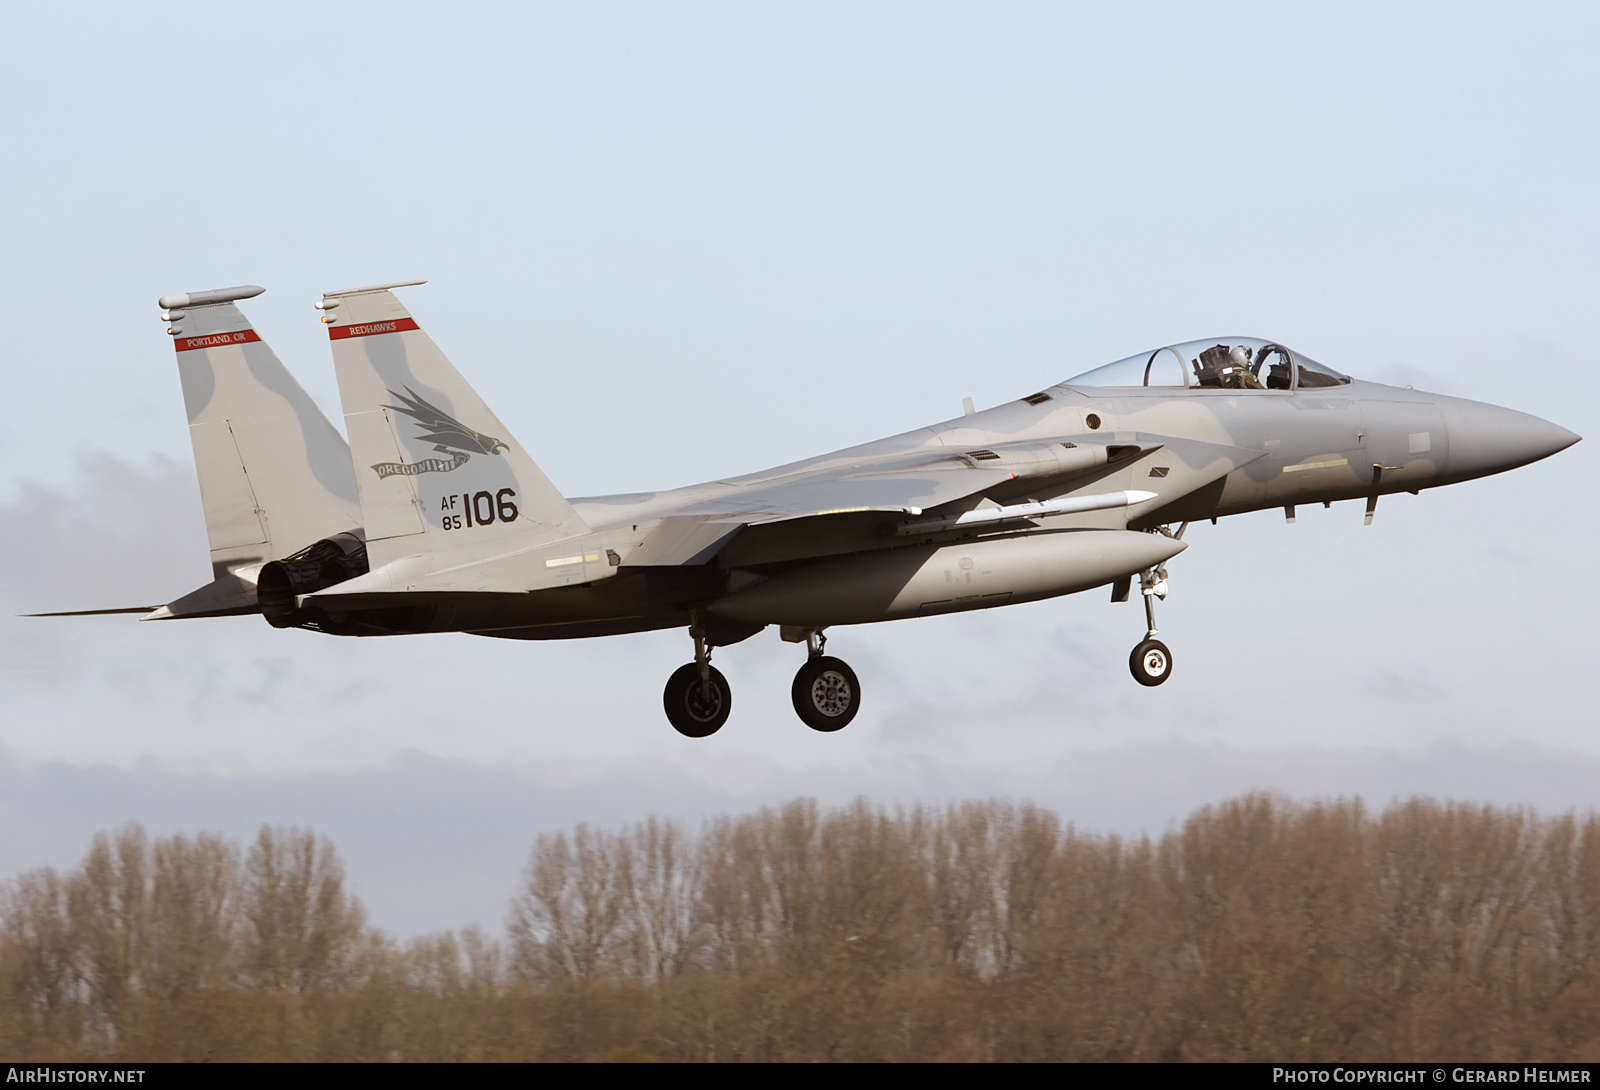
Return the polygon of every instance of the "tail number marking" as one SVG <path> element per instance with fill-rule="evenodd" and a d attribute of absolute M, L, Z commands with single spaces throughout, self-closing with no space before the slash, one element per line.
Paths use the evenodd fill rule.
<path fill-rule="evenodd" d="M 445 530 L 456 530 L 491 524 L 495 522 L 512 522 L 519 516 L 519 509 L 514 500 L 516 493 L 513 489 L 505 488 L 491 495 L 488 491 L 445 496 L 441 498 L 441 528 Z"/>

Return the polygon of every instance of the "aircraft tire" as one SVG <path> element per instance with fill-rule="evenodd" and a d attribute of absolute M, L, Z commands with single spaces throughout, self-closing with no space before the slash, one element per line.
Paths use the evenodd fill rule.
<path fill-rule="evenodd" d="M 853 670 L 842 660 L 829 656 L 819 656 L 807 660 L 795 676 L 791 692 L 794 710 L 806 725 L 819 732 L 833 732 L 842 729 L 854 718 L 859 708 L 860 684 Z"/>
<path fill-rule="evenodd" d="M 1172 668 L 1172 656 L 1166 645 L 1156 639 L 1147 639 L 1136 646 L 1130 654 L 1129 665 L 1134 679 L 1144 686 L 1159 686 L 1170 676 Z"/>
<path fill-rule="evenodd" d="M 663 698 L 665 713 L 673 728 L 686 737 L 701 738 L 714 734 L 726 723 L 731 710 L 731 690 L 723 674 L 716 667 L 710 667 L 710 692 L 704 692 L 697 663 L 688 663 L 676 670 L 667 681 Z"/>

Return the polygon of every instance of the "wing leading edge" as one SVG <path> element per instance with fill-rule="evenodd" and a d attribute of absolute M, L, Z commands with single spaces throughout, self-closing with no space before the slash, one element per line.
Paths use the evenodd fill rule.
<path fill-rule="evenodd" d="M 731 487 L 726 495 L 698 499 L 671 512 L 624 564 L 630 566 L 703 564 L 713 560 L 742 535 L 761 538 L 761 557 L 788 558 L 787 538 L 815 551 L 819 544 L 819 524 L 869 521 L 902 537 L 908 531 L 971 533 L 987 525 L 1049 518 L 1051 526 L 1144 527 L 1162 521 L 1158 512 L 1265 455 L 1259 450 L 1142 433 L 1117 442 L 1089 436 L 1011 444 L 960 454 L 923 452 L 875 465 L 835 467 L 743 488 Z M 867 534 L 843 532 L 837 536 L 839 551 L 853 551 L 869 544 L 876 531 Z M 989 500 L 1015 517 L 993 519 L 964 517 Z M 882 519 L 884 515 L 929 516 L 916 522 Z M 740 563 L 743 550 L 734 546 L 726 559 Z"/>

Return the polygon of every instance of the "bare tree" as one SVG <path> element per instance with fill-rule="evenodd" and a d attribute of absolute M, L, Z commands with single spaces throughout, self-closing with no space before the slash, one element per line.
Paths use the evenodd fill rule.
<path fill-rule="evenodd" d="M 1031 805 L 1025 805 L 1019 808 L 1000 810 L 1004 827 L 993 873 L 994 891 L 991 903 L 993 964 L 997 972 L 1004 974 L 1020 967 L 1029 952 L 1039 911 L 1050 891 L 1054 875 L 1053 865 L 1060 837 L 1059 819 L 1052 813 Z"/>
<path fill-rule="evenodd" d="M 88 999 L 92 1013 L 113 1035 L 125 1001 L 142 988 L 149 955 L 149 842 L 142 828 L 130 824 L 110 835 L 98 833 L 82 866 L 68 884 L 68 908 L 73 922 L 80 974 L 88 990 Z"/>
<path fill-rule="evenodd" d="M 772 947 L 770 923 L 773 901 L 758 822 L 764 819 L 760 815 L 739 819 L 719 818 L 706 823 L 695 852 L 700 889 L 699 898 L 705 929 L 705 952 L 710 969 L 739 976 L 768 965 Z"/>
<path fill-rule="evenodd" d="M 936 936 L 939 960 L 945 965 L 975 972 L 984 966 L 986 953 L 991 947 L 991 903 L 995 888 L 997 803 L 953 804 L 942 812 L 915 810 L 911 818 L 925 830 L 918 840 L 922 850 L 922 869 L 925 876 L 924 909 L 929 930 Z"/>
<path fill-rule="evenodd" d="M 355 966 L 364 927 L 364 912 L 358 902 L 345 894 L 343 868 L 331 844 L 308 830 L 262 828 L 247 854 L 244 871 L 243 912 L 245 923 L 242 956 L 244 974 L 255 987 L 302 993 L 338 986 Z"/>
<path fill-rule="evenodd" d="M 145 993 L 169 1000 L 230 985 L 237 970 L 235 962 L 240 906 L 239 854 L 236 846 L 217 835 L 203 834 L 191 840 L 181 836 L 156 841 L 153 847 L 153 868 L 148 936 L 149 964 Z"/>
<path fill-rule="evenodd" d="M 746 820 L 752 827 L 760 854 L 757 864 L 766 880 L 760 884 L 768 899 L 768 921 L 784 951 L 804 960 L 809 952 L 807 948 L 823 887 L 818 858 L 819 810 L 814 800 L 800 799 L 786 804 L 776 811 L 766 808 Z"/>
<path fill-rule="evenodd" d="M 632 861 L 628 902 L 632 973 L 646 979 L 675 976 L 687 970 L 703 946 L 706 938 L 700 885 L 699 860 L 680 825 L 652 817 L 627 832 Z"/>
<path fill-rule="evenodd" d="M 1412 800 L 1371 815 L 1357 800 L 1301 804 L 1258 793 L 1204 808 L 1158 840 L 1087 836 L 1038 807 L 997 801 L 895 811 L 861 801 L 827 810 L 808 800 L 706 823 L 696 837 L 658 819 L 612 833 L 586 827 L 537 839 L 513 906 L 510 948 L 473 929 L 398 943 L 365 926 L 330 845 L 307 832 L 264 829 L 247 851 L 214 836 L 150 840 L 135 826 L 97 837 L 77 870 L 31 872 L 0 886 L 0 1053 L 19 1058 L 492 1060 L 497 1059 L 861 1060 L 952 1059 L 1596 1060 L 1600 1050 L 1600 816 L 1542 819 L 1523 811 Z"/>
<path fill-rule="evenodd" d="M 537 837 L 524 876 L 524 885 L 513 901 L 509 929 L 514 973 L 527 980 L 561 979 L 594 980 L 611 967 L 612 957 L 625 940 L 632 871 L 631 845 L 626 838 L 578 825 L 570 842 L 565 834 Z"/>
<path fill-rule="evenodd" d="M 83 995 L 75 935 L 68 905 L 68 882 L 49 868 L 30 872 L 8 883 L 0 895 L 0 985 L 6 1009 L 27 1031 L 50 1037 L 63 1030 L 62 1021 L 75 1019 Z"/>

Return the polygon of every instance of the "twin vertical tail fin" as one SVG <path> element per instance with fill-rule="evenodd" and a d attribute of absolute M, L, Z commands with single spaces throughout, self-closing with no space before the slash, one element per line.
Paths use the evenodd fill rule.
<path fill-rule="evenodd" d="M 370 563 L 375 568 L 401 557 L 417 555 L 465 564 L 475 559 L 588 533 L 587 525 L 389 289 L 420 284 L 422 280 L 326 293 L 318 305 L 328 326 L 353 461 Z"/>
<path fill-rule="evenodd" d="M 163 617 L 255 611 L 255 574 L 261 563 L 293 554 L 322 539 L 360 530 L 360 507 L 347 444 L 234 304 L 262 293 L 263 288 L 244 286 L 161 297 L 159 302 L 173 337 L 201 491 L 215 582 L 163 608 Z"/>
<path fill-rule="evenodd" d="M 323 301 L 350 438 L 348 445 L 235 305 L 262 293 L 262 287 L 244 286 L 165 296 L 159 300 L 174 343 L 201 489 L 214 581 L 148 614 L 146 620 L 262 612 L 278 627 L 298 623 L 296 597 L 366 572 L 403 556 L 424 556 L 432 566 L 463 563 L 588 533 L 582 520 L 389 290 L 397 284 L 327 294 Z"/>

